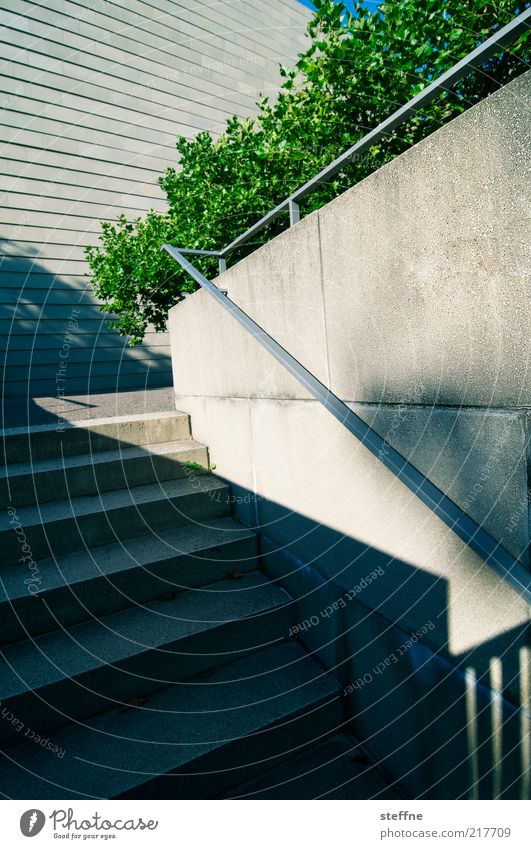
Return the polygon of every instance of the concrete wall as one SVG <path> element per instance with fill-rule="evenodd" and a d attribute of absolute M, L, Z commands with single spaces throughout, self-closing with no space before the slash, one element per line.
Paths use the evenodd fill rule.
<path fill-rule="evenodd" d="M 195 438 L 207 443 L 218 472 L 236 485 L 242 519 L 260 530 L 266 566 L 299 598 L 301 636 L 343 680 L 351 706 L 354 730 L 411 794 L 437 797 L 515 795 L 529 792 L 521 769 L 530 752 L 519 736 L 526 723 L 515 707 L 529 695 L 529 606 L 318 404 L 202 290 L 169 313 L 177 408 L 191 412 Z M 520 559 L 522 580 L 529 581 L 528 441 L 530 390 L 527 287 L 529 214 L 525 165 L 531 74 L 527 73 L 222 275 L 228 295 Z M 476 767 L 482 779 L 474 792 L 469 789 Z M 403 653 L 398 650 L 413 634 L 414 640 Z"/>
<path fill-rule="evenodd" d="M 74 339 L 69 356 L 65 393 L 171 384 L 168 337 L 149 333 L 144 346 L 132 351 L 117 334 L 109 331 L 87 285 L 83 247 L 96 241 L 100 220 L 115 220 L 120 211 L 134 219 L 150 209 L 164 209 L 164 196 L 155 181 L 167 166 L 176 164 L 175 135 L 191 136 L 203 129 L 220 132 L 228 115 L 251 115 L 260 92 L 275 94 L 279 85 L 278 62 L 291 63 L 303 46 L 308 11 L 294 0 L 236 0 L 223 4 L 201 4 L 193 0 L 111 0 L 11 0 L 0 7 L 0 123 L 2 208 L 0 212 L 0 344 L 4 362 L 3 385 L 5 394 L 55 394 L 60 351 L 68 334 Z M 72 313 L 78 327 L 68 328 L 68 318 Z"/>

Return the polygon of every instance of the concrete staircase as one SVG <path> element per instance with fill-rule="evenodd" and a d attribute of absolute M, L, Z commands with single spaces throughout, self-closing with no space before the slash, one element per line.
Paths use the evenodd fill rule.
<path fill-rule="evenodd" d="M 178 413 L 160 413 L 91 421 L 58 429 L 56 424 L 7 430 L 2 434 L 5 468 L 0 478 L 0 544 L 3 554 L 0 575 L 0 644 L 3 650 L 0 677 L 0 794 L 15 799 L 78 798 L 315 798 L 395 798 L 394 794 L 345 731 L 340 685 L 289 634 L 293 610 L 289 595 L 260 571 L 256 536 L 230 516 L 229 486 L 208 473 L 208 450 L 192 439 L 188 416 Z"/>

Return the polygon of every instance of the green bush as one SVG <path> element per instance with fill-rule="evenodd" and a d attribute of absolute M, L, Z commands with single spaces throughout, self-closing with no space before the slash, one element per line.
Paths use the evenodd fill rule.
<path fill-rule="evenodd" d="M 160 247 L 166 241 L 185 248 L 220 249 L 366 133 L 525 8 L 512 0 L 490 3 L 480 0 L 401 0 L 380 4 L 374 13 L 357 4 L 354 17 L 333 0 L 315 0 L 316 11 L 308 27 L 311 43 L 292 69 L 282 68 L 283 84 L 275 102 L 262 98 L 255 119 L 229 118 L 224 133 L 216 140 L 206 131 L 191 139 L 178 137 L 179 170 L 170 167 L 159 181 L 168 199 L 168 214 L 152 212 L 131 224 L 121 215 L 116 225 L 103 223 L 99 246 L 86 248 L 94 292 L 103 302 L 103 308 L 118 317 L 111 323 L 134 344 L 141 341 L 149 324 L 164 330 L 168 309 L 196 287 L 192 280 Z M 457 85 L 343 171 L 334 181 L 306 199 L 303 212 L 311 211 L 338 194 L 405 149 L 524 70 L 530 43 L 528 34 Z M 286 225 L 279 219 L 262 232 L 255 242 L 232 255 L 233 262 Z M 217 274 L 216 260 L 200 259 L 196 263 L 209 278 Z"/>

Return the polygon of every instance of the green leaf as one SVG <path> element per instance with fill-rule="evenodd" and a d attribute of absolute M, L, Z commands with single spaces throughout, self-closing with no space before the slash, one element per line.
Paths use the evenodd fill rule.
<path fill-rule="evenodd" d="M 369 8 L 356 2 L 354 16 L 347 13 L 344 6 L 331 0 L 315 0 L 316 10 L 308 26 L 311 42 L 292 68 L 280 68 L 282 83 L 277 98 L 260 97 L 255 118 L 229 117 L 218 139 L 204 130 L 192 138 L 176 137 L 177 166 L 167 168 L 158 181 L 168 201 L 168 213 L 149 212 L 144 218 L 128 222 L 123 214 L 114 223 L 102 222 L 98 244 L 85 248 L 94 292 L 105 304 L 104 309 L 119 316 L 111 323 L 134 344 L 141 341 L 149 324 L 163 330 L 169 308 L 196 287 L 192 279 L 159 247 L 165 242 L 201 249 L 215 249 L 226 244 L 394 111 L 515 15 L 519 5 L 505 0 L 489 5 L 479 0 L 396 0 Z M 303 212 L 315 210 L 487 94 L 526 68 L 521 60 L 530 60 L 530 35 L 525 34 L 507 52 L 490 59 L 483 72 L 475 72 L 376 145 L 362 157 L 348 165 L 335 180 L 306 199 Z M 254 244 L 267 241 L 286 225 L 280 218 L 253 239 Z M 196 264 L 209 278 L 218 275 L 216 260 L 197 258 Z M 235 262 L 249 251 L 247 247 L 234 255 Z"/>

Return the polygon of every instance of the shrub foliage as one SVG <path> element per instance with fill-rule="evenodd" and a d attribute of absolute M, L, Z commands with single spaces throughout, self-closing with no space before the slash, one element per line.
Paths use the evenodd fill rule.
<path fill-rule="evenodd" d="M 111 323 L 134 344 L 141 341 L 149 324 L 159 331 L 165 328 L 168 309 L 196 287 L 194 283 L 160 247 L 166 241 L 186 248 L 220 249 L 395 110 L 525 8 L 512 0 L 422 0 L 393 0 L 379 4 L 374 12 L 357 4 L 353 16 L 336 0 L 315 0 L 316 11 L 308 26 L 310 42 L 292 69 L 281 68 L 283 82 L 276 100 L 260 99 L 256 118 L 230 118 L 222 135 L 215 140 L 209 132 L 201 132 L 193 138 L 177 137 L 178 168 L 168 168 L 159 181 L 169 204 L 165 215 L 153 211 L 131 223 L 120 215 L 116 224 L 102 223 L 99 246 L 86 248 L 92 285 L 105 310 L 117 316 Z M 308 198 L 301 212 L 310 212 L 355 183 L 375 169 L 526 69 L 530 39 L 524 36 L 457 85 L 339 174 L 335 180 Z M 232 262 L 286 226 L 278 219 L 251 244 L 233 255 Z M 217 275 L 216 261 L 201 259 L 196 264 L 210 277 Z"/>

